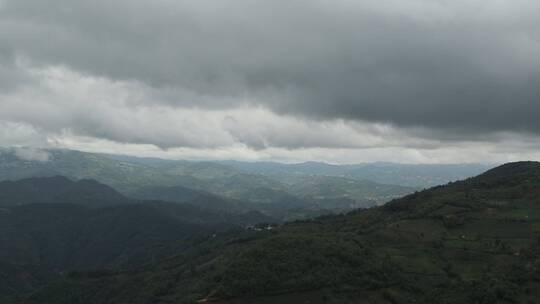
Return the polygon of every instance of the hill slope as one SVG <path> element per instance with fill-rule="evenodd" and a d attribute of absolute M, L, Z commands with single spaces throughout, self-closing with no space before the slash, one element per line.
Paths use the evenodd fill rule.
<path fill-rule="evenodd" d="M 0 296 L 17 295 L 31 291 L 68 271 L 100 269 L 129 269 L 154 262 L 164 257 L 187 249 L 199 238 L 204 238 L 230 230 L 272 220 L 256 212 L 246 213 L 214 212 L 186 203 L 171 203 L 159 201 L 139 201 L 128 199 L 109 187 L 92 180 L 72 181 L 64 177 L 58 176 L 0 182 Z M 219 205 L 223 200 L 213 197 L 206 197 L 204 204 Z"/>
<path fill-rule="evenodd" d="M 291 223 L 273 230 L 261 232 L 246 232 L 233 236 L 214 239 L 199 245 L 204 251 L 194 250 L 163 261 L 158 266 L 131 273 L 110 273 L 97 276 L 79 275 L 69 277 L 33 295 L 26 303 L 192 303 L 196 301 L 222 303 L 367 303 L 512 303 L 535 303 L 540 296 L 540 163 L 523 162 L 504 165 L 474 178 L 416 193 L 394 201 L 382 207 L 308 221 Z"/>
<path fill-rule="evenodd" d="M 16 181 L 4 181 L 0 182 L 0 207 L 4 207 L 35 203 L 70 203 L 92 207 L 98 207 L 109 206 L 128 203 L 129 199 L 120 194 L 113 189 L 105 185 L 92 180 L 87 179 L 78 181 L 72 181 L 62 176 L 55 176 L 51 177 L 29 178 Z"/>

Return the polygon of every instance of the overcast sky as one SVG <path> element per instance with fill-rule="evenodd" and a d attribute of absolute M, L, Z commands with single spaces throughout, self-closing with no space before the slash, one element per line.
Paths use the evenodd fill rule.
<path fill-rule="evenodd" d="M 88 151 L 177 158 L 298 161 L 315 160 L 339 163 L 374 161 L 392 161 L 414 163 L 499 162 L 524 159 L 540 160 L 540 0 L 221 0 L 217 1 L 195 0 L 0 0 L 0 145 L 69 148 Z"/>

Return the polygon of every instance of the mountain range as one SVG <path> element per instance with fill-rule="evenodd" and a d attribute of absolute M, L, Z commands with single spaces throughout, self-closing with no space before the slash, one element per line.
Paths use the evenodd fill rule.
<path fill-rule="evenodd" d="M 230 161 L 179 161 L 89 153 L 67 150 L 41 150 L 40 158 L 29 158 L 29 153 L 17 153 L 17 149 L 0 149 L 0 302 L 21 304 L 62 303 L 255 303 L 355 303 L 367 297 L 371 303 L 432 303 L 441 294 L 447 303 L 486 303 L 501 296 L 501 289 L 534 288 L 537 229 L 540 217 L 536 217 L 540 178 L 540 164 L 532 162 L 511 163 L 488 171 L 474 178 L 469 177 L 489 167 L 480 165 L 408 165 L 381 163 L 355 165 L 254 163 Z M 523 288 L 513 271 L 530 273 Z M 534 291 L 518 291 L 524 300 L 535 297 Z M 483 286 L 485 280 L 492 280 L 494 285 Z M 482 296 L 473 295 L 480 287 Z M 491 264 L 503 265 L 490 269 Z"/>
<path fill-rule="evenodd" d="M 535 303 L 540 296 L 540 162 L 519 162 L 500 166 L 476 177 L 425 190 L 399 198 L 379 207 L 288 223 L 268 230 L 257 231 L 247 230 L 206 240 L 195 247 L 163 260 L 151 267 L 129 272 L 121 271 L 101 273 L 73 273 L 26 298 L 20 303 L 135 303 L 219 303 L 224 304 L 307 303 Z"/>
<path fill-rule="evenodd" d="M 22 158 L 15 148 L 0 149 L 0 180 L 15 180 L 31 177 L 47 177 L 60 175 L 75 180 L 92 179 L 109 186 L 129 197 L 141 199 L 155 199 L 181 202 L 195 194 L 200 197 L 213 197 L 212 202 L 219 196 L 227 207 L 242 211 L 258 211 L 281 220 L 288 220 L 369 207 L 382 204 L 390 200 L 435 184 L 439 184 L 475 175 L 485 170 L 488 166 L 478 165 L 412 165 L 390 164 L 333 165 L 321 163 L 311 163 L 293 164 L 236 162 L 180 161 L 88 153 L 69 150 L 40 150 L 48 157 L 39 159 Z M 212 207 L 204 204 L 205 199 L 200 199 L 201 207 Z M 213 205 L 220 210 L 222 205 Z"/>

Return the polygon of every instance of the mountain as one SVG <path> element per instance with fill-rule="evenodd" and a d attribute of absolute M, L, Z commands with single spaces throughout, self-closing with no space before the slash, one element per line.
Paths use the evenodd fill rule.
<path fill-rule="evenodd" d="M 290 199 L 292 205 L 300 200 L 285 192 L 284 186 L 274 180 L 258 175 L 249 174 L 218 164 L 203 162 L 171 161 L 151 162 L 138 161 L 128 162 L 119 157 L 68 150 L 45 150 L 50 155 L 48 161 L 31 161 L 18 158 L 14 151 L 4 149 L 0 154 L 0 180 L 17 180 L 23 178 L 61 175 L 75 180 L 84 179 L 93 179 L 110 186 L 128 196 L 138 192 L 141 188 L 156 187 L 174 187 L 178 186 L 203 191 L 230 198 L 258 203 L 276 203 L 287 204 Z M 137 158 L 125 158 L 132 160 Z"/>
<path fill-rule="evenodd" d="M 287 175 L 319 175 L 340 176 L 355 165 L 336 165 L 319 162 L 308 162 L 288 164 L 273 162 L 246 162 L 229 160 L 227 161 L 220 161 L 219 163 L 247 172 L 272 176 Z"/>
<path fill-rule="evenodd" d="M 85 270 L 124 270 L 152 263 L 167 256 L 186 250 L 202 239 L 210 238 L 218 234 L 263 222 L 273 222 L 272 218 L 256 212 L 236 212 L 232 210 L 212 211 L 187 203 L 133 200 L 125 197 L 109 187 L 92 180 L 73 181 L 61 176 L 0 182 L 0 297 L 24 294 L 60 277 L 68 271 Z M 189 198 L 185 201 L 202 205 L 223 205 L 223 199 L 213 196 Z"/>
<path fill-rule="evenodd" d="M 92 180 L 85 179 L 78 181 L 73 181 L 61 176 L 52 176 L 54 177 L 30 178 L 24 179 L 17 181 L 4 181 L 0 182 L 0 207 L 5 207 L 36 203 L 69 203 L 87 206 L 88 207 L 101 207 L 129 203 L 128 199 L 110 187 Z"/>
<path fill-rule="evenodd" d="M 390 185 L 371 185 L 365 180 L 352 181 L 352 178 L 332 178 L 325 175 L 332 168 L 342 169 L 338 166 L 314 163 L 293 166 L 312 174 L 290 174 L 278 176 L 254 173 L 222 163 L 179 161 L 88 153 L 68 150 L 43 150 L 39 152 L 47 156 L 39 159 L 30 159 L 20 156 L 17 149 L 0 149 L 0 180 L 17 180 L 22 178 L 64 176 L 73 180 L 92 179 L 110 186 L 129 197 L 182 202 L 191 197 L 191 204 L 199 203 L 202 208 L 215 208 L 216 212 L 224 209 L 244 212 L 257 211 L 282 220 L 305 218 L 335 212 L 341 212 L 361 207 L 368 207 L 382 203 L 416 189 Z M 278 165 L 288 170 L 290 165 Z M 324 182 L 332 184 L 329 188 Z M 276 164 L 270 163 L 270 167 Z"/>
<path fill-rule="evenodd" d="M 307 303 L 535 303 L 540 296 L 540 162 L 519 162 L 500 166 L 476 177 L 411 194 L 380 207 L 354 211 L 344 215 L 323 217 L 312 220 L 292 222 L 269 230 L 257 231 L 248 230 L 211 239 L 178 255 L 166 259 L 156 265 L 133 272 L 75 273 L 33 294 L 23 303 L 135 303 L 218 303 L 222 304 Z"/>
<path fill-rule="evenodd" d="M 225 198 L 211 193 L 182 186 L 156 186 L 154 187 L 143 187 L 131 193 L 131 197 L 147 200 L 159 200 L 173 202 L 179 202 L 184 203 L 188 202 L 203 208 L 214 210 L 227 210 L 233 212 L 237 212 L 249 210 L 251 204 L 244 202 Z"/>
<path fill-rule="evenodd" d="M 165 174 L 156 168 L 136 163 L 125 162 L 112 159 L 104 155 L 68 150 L 44 150 L 43 152 L 48 154 L 48 159 L 44 161 L 30 160 L 18 157 L 16 149 L 1 149 L 0 154 L 0 180 L 17 180 L 32 177 L 47 177 L 59 175 L 75 180 L 86 179 L 92 179 L 110 186 L 124 194 L 128 194 L 142 186 L 164 186 L 187 185 L 202 185 L 201 181 L 188 176 L 173 176 Z"/>
<path fill-rule="evenodd" d="M 286 164 L 270 162 L 255 162 L 221 161 L 222 164 L 250 173 L 263 175 L 284 181 L 288 183 L 295 183 L 298 179 L 308 175 L 318 175 L 340 177 L 359 180 L 368 180 L 382 184 L 399 185 L 409 187 L 415 187 L 426 188 L 470 177 L 481 173 L 489 169 L 490 166 L 479 164 L 413 164 L 381 163 L 383 162 L 345 165 L 335 165 L 317 162 L 308 162 L 293 164 Z"/>
<path fill-rule="evenodd" d="M 340 198 L 318 199 L 310 198 L 302 199 L 286 193 L 279 196 L 263 188 L 253 190 L 253 196 L 266 197 L 273 197 L 274 201 L 258 201 L 258 203 L 248 201 L 244 201 L 218 196 L 214 194 L 200 190 L 196 190 L 180 186 L 172 187 L 144 187 L 135 192 L 131 193 L 132 197 L 141 199 L 152 200 L 161 200 L 175 202 L 187 203 L 210 210 L 232 213 L 245 213 L 250 212 L 261 213 L 265 215 L 273 221 L 284 221 L 292 219 L 307 218 L 329 213 L 352 209 L 359 202 L 345 198 Z M 372 202 L 365 202 L 360 207 L 367 207 Z"/>

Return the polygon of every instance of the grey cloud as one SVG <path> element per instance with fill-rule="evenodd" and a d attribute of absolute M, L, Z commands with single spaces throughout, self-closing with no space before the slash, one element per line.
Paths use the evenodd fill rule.
<path fill-rule="evenodd" d="M 0 93 L 5 92 L 3 93 L 11 92 L 15 90 L 20 86 L 31 81 L 31 77 L 26 73 L 20 69 L 17 65 L 16 59 L 14 57 L 14 53 L 6 48 L 4 48 L 0 44 Z"/>
<path fill-rule="evenodd" d="M 261 0 L 187 1 L 156 0 L 80 1 L 68 0 L 50 1 L 6 0 L 0 10 L 0 44 L 9 46 L 5 50 L 13 59 L 20 55 L 36 66 L 65 65 L 79 72 L 120 80 L 140 82 L 162 92 L 159 99 L 139 101 L 147 106 L 160 101 L 175 106 L 225 109 L 243 104 L 260 104 L 280 114 L 291 114 L 312 119 L 330 120 L 339 118 L 390 123 L 400 127 L 430 129 L 425 136 L 455 137 L 459 139 L 484 138 L 486 133 L 505 131 L 540 133 L 540 60 L 540 2 L 521 0 L 491 2 L 472 0 L 347 1 L 299 0 L 265 1 Z M 256 135 L 248 137 L 254 146 L 266 147 L 266 143 Z"/>
<path fill-rule="evenodd" d="M 51 156 L 49 152 L 46 150 L 33 148 L 31 147 L 24 147 L 20 148 L 13 148 L 15 156 L 21 160 L 32 161 L 45 162 L 49 161 Z"/>
<path fill-rule="evenodd" d="M 25 146 L 42 147 L 46 147 L 47 145 L 46 139 L 40 131 L 31 125 L 29 124 L 18 122 L 7 121 L 0 118 L 0 146 Z"/>

